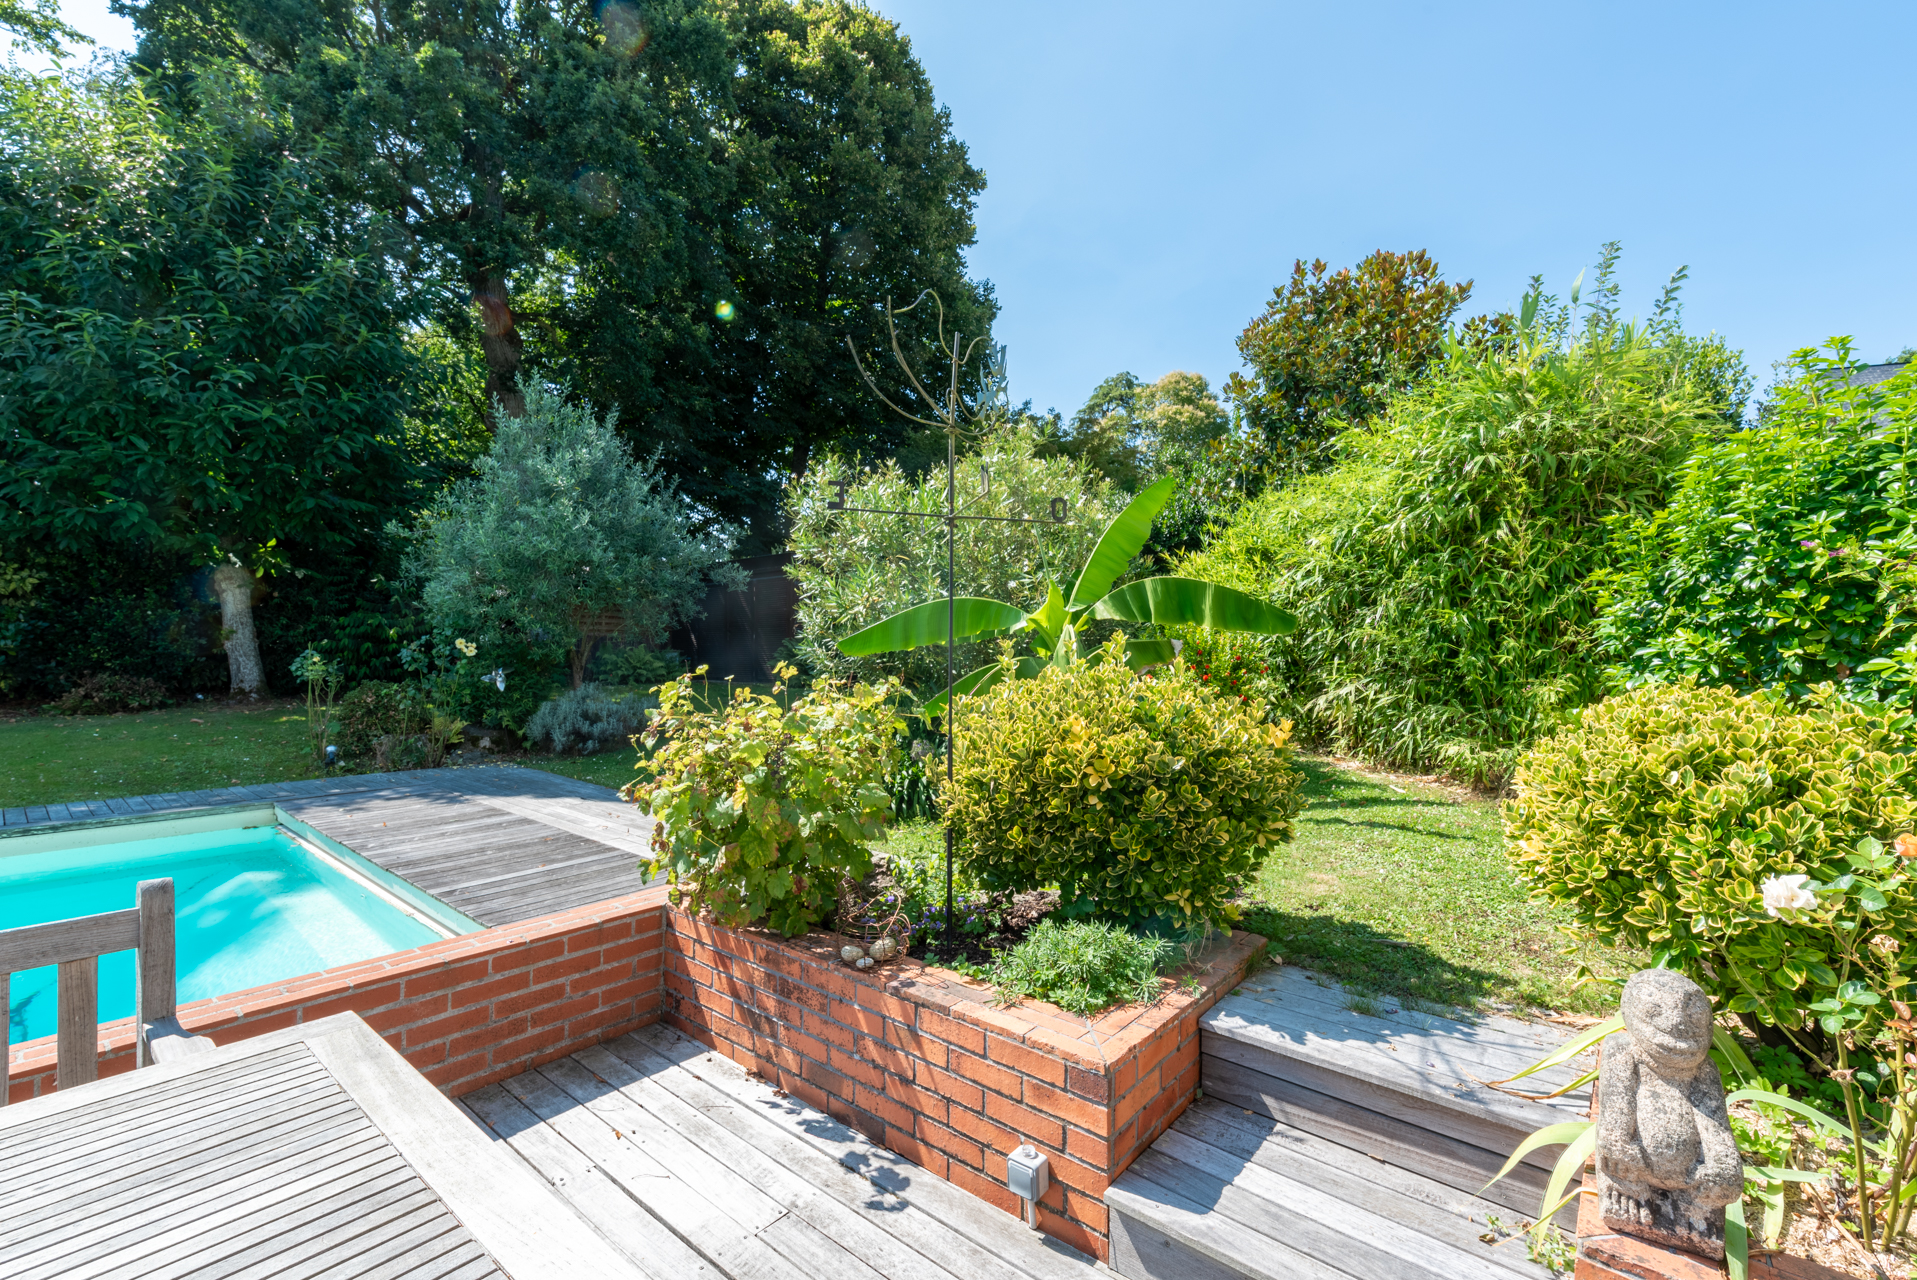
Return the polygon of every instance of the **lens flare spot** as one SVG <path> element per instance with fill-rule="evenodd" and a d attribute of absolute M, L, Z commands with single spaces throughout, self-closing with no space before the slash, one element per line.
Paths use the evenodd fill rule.
<path fill-rule="evenodd" d="M 714 307 L 714 314 L 719 320 L 729 322 L 735 317 L 735 305 L 730 300 L 719 300 Z"/>
<path fill-rule="evenodd" d="M 605 46 L 608 51 L 625 56 L 633 56 L 643 50 L 650 36 L 642 20 L 637 6 L 625 0 L 605 0 L 596 6 L 596 14 L 605 36 Z"/>

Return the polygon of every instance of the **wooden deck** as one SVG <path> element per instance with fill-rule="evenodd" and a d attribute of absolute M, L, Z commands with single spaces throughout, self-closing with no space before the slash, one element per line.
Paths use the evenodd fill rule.
<path fill-rule="evenodd" d="M 5 834 L 71 825 L 179 815 L 216 807 L 270 803 L 486 926 L 510 924 L 637 891 L 645 882 L 637 868 L 651 821 L 609 789 L 529 768 L 483 766 L 366 775 L 3 810 Z"/>
<path fill-rule="evenodd" d="M 1322 1060 L 1350 1073 L 1395 1076 L 1407 1073 L 1428 1088 L 1490 1107 L 1509 1108 L 1525 1119 L 1532 1104 L 1487 1087 L 1542 1059 L 1570 1038 L 1570 1031 L 1545 1024 L 1495 1016 L 1468 1020 L 1413 1007 L 1389 998 L 1367 999 L 1295 966 L 1278 966 L 1257 974 L 1218 1003 L 1207 1025 L 1236 1028 L 1239 1037 L 1302 1059 Z M 1596 1064 L 1592 1054 L 1511 1085 L 1527 1093 L 1546 1094 L 1564 1086 Z M 1589 1085 L 1543 1104 L 1565 1113 L 1556 1119 L 1582 1119 L 1590 1104 Z"/>
<path fill-rule="evenodd" d="M 669 1029 L 657 1025 L 461 1098 L 480 1128 L 514 1151 L 627 1258 L 657 1280 L 1081 1280 L 1109 1273 L 1081 1254 L 1025 1228 L 1017 1219 L 869 1141 Z"/>
<path fill-rule="evenodd" d="M 1587 1088 L 1544 1104 L 1488 1087 L 1551 1053 L 1570 1036 L 1563 1028 L 1502 1018 L 1469 1020 L 1362 996 L 1294 967 L 1279 967 L 1256 975 L 1214 1006 L 1200 1024 L 1204 1094 L 1108 1191 L 1115 1271 L 1136 1280 L 1547 1280 L 1510 1229 L 1537 1214 L 1548 1172 L 1561 1148 L 1540 1150 L 1494 1187 L 1484 1186 L 1525 1136 L 1547 1124 L 1580 1117 L 1590 1102 Z M 1544 1093 L 1571 1082 L 1584 1064 L 1567 1064 L 1522 1081 L 1527 1092 Z"/>
<path fill-rule="evenodd" d="M 529 1280 L 591 1276 L 598 1280 L 641 1280 L 642 1274 L 606 1247 L 549 1188 L 472 1131 L 467 1120 L 354 1015 L 348 1013 L 0 1110 L 0 1274 L 12 1280 L 149 1280 L 272 1276 L 279 1280 Z"/>

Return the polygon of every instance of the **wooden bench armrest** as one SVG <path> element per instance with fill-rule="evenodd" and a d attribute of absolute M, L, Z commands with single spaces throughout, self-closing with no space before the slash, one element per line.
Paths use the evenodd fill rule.
<path fill-rule="evenodd" d="M 210 1052 L 216 1048 L 214 1041 L 207 1037 L 194 1035 L 186 1031 L 175 1017 L 165 1017 L 143 1025 L 141 1032 L 147 1043 L 152 1059 L 156 1064 L 174 1061 L 198 1054 Z"/>

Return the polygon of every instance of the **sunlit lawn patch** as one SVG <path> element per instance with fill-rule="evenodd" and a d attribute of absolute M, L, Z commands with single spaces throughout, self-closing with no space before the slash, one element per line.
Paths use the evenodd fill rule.
<path fill-rule="evenodd" d="M 232 707 L 202 703 L 145 713 L 79 717 L 32 716 L 0 721 L 0 806 L 10 807 L 288 781 L 315 776 L 303 704 L 268 700 L 254 706 Z"/>
<path fill-rule="evenodd" d="M 1347 769 L 1323 757 L 1304 757 L 1308 806 L 1297 821 L 1295 840 L 1268 860 L 1255 895 L 1264 904 L 1249 912 L 1242 927 L 1270 936 L 1273 954 L 1350 982 L 1363 991 L 1473 1009 L 1509 1005 L 1577 1012 L 1609 1011 L 1616 1004 L 1609 986 L 1588 984 L 1574 992 L 1572 979 L 1582 958 L 1604 973 L 1625 973 L 1643 960 L 1599 951 L 1566 956 L 1559 914 L 1529 899 L 1503 854 L 1498 802 L 1452 788 Z"/>

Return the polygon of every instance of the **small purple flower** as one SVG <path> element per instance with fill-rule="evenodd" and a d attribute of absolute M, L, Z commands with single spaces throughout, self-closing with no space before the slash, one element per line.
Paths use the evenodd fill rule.
<path fill-rule="evenodd" d="M 1804 540 L 1800 540 L 1800 547 L 1808 549 L 1816 546 L 1815 541 Z"/>

